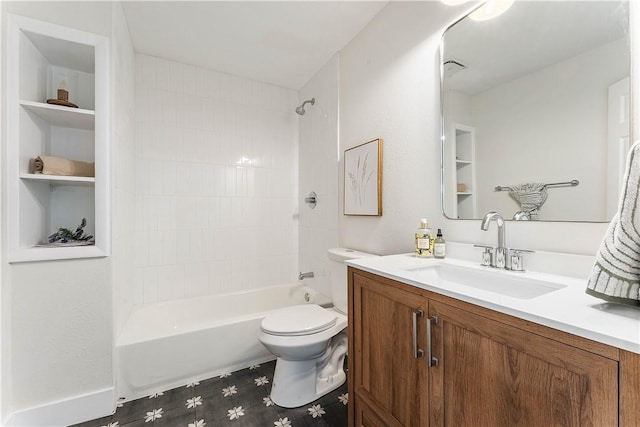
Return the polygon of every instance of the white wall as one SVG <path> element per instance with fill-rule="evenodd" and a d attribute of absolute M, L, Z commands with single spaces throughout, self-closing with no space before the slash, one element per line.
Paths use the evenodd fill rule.
<path fill-rule="evenodd" d="M 112 360 L 112 293 L 111 262 L 109 258 L 11 264 L 6 263 L 5 239 L 3 239 L 2 278 L 2 366 L 2 403 L 1 415 L 5 422 L 13 414 L 10 423 L 16 425 L 36 425 L 55 424 L 54 418 L 60 415 L 69 422 L 79 422 L 87 413 L 87 408 L 94 411 L 98 406 L 100 413 L 92 412 L 91 416 L 105 415 L 112 409 L 113 397 L 109 392 L 113 387 Z M 111 35 L 111 20 L 112 4 L 108 2 L 2 2 L 2 20 L 6 19 L 7 13 L 13 13 L 107 36 Z M 2 189 L 3 225 L 2 235 L 6 237 L 5 209 L 7 205 L 6 192 Z M 66 402 L 75 402 L 79 411 L 58 411 Z M 3 45 L 3 71 L 5 65 Z M 6 167 L 3 158 L 2 170 Z"/>
<path fill-rule="evenodd" d="M 12 295 L 12 405 L 12 411 L 29 410 L 64 400 L 72 399 L 112 387 L 112 304 L 110 263 L 108 259 L 91 259 L 93 260 L 27 263 L 11 265 Z"/>
<path fill-rule="evenodd" d="M 627 56 L 627 42 L 621 39 L 470 97 L 473 114 L 470 122 L 458 121 L 476 127 L 476 190 L 479 214 L 495 210 L 510 218 L 521 207 L 505 192 L 494 192 L 495 185 L 507 186 L 529 182 L 548 183 L 580 180 L 580 186 L 549 188 L 547 200 L 540 211 L 538 219 L 573 218 L 590 221 L 602 221 L 606 218 L 607 184 L 606 154 L 608 98 L 607 91 L 609 86 L 629 75 L 629 68 L 616 58 Z M 514 161 L 500 161 L 502 156 Z"/>
<path fill-rule="evenodd" d="M 382 10 L 370 24 L 344 48 L 341 54 L 340 133 L 341 150 L 378 137 L 384 138 L 383 216 L 379 218 L 340 216 L 340 235 L 341 245 L 381 254 L 413 251 L 413 234 L 420 217 L 427 216 L 433 228 L 441 227 L 447 240 L 471 243 L 496 243 L 495 230 L 481 232 L 479 220 L 447 220 L 441 215 L 439 193 L 440 123 L 438 49 L 439 39 L 445 28 L 459 18 L 469 6 L 448 7 L 439 2 L 392 2 Z M 607 223 L 538 223 L 510 222 L 507 226 L 507 242 L 510 247 L 594 255 L 606 230 Z M 633 84 L 637 93 L 639 82 L 636 75 Z M 638 108 L 634 116 L 638 121 Z"/>
<path fill-rule="evenodd" d="M 8 359 L 5 355 L 5 341 L 11 341 L 10 329 L 8 323 L 5 319 L 5 314 L 10 307 L 10 300 L 5 297 L 5 287 L 0 285 L 0 425 L 3 425 L 9 402 L 8 396 L 10 395 L 10 366 Z M 5 86 L 4 77 L 4 62 L 3 55 L 0 55 L 0 100 L 4 99 L 3 95 Z M 0 262 L 0 284 L 5 283 L 5 274 L 6 268 L 3 267 L 4 262 Z M 0 34 L 3 34 L 4 10 L 0 5 Z M 0 124 L 5 123 L 4 112 L 4 103 L 0 101 Z M 0 174 L 0 188 L 4 189 L 4 174 Z M 0 259 L 3 259 L 4 245 L 4 241 L 0 245 Z M 0 153 L 0 165 L 4 160 L 4 149 Z M 6 134 L 4 130 L 0 132 L 2 140 L 6 138 Z M 0 209 L 0 224 L 3 223 L 3 213 Z M 6 126 L 0 126 L 4 129 Z M 3 50 L 1 44 L 0 49 Z"/>
<path fill-rule="evenodd" d="M 305 105 L 305 115 L 299 117 L 299 188 L 299 269 L 303 272 L 314 272 L 315 278 L 304 280 L 323 294 L 331 295 L 329 277 L 330 267 L 327 255 L 327 249 L 338 246 L 338 127 L 339 101 L 339 55 L 337 54 L 300 90 L 299 103 L 315 97 L 315 105 Z M 318 202 L 314 210 L 303 202 L 311 191 L 315 191 L 318 197 Z"/>
<path fill-rule="evenodd" d="M 136 58 L 136 201 L 135 232 L 131 237 L 131 244 L 135 245 L 135 272 L 134 281 L 135 303 L 140 304 L 262 287 L 296 281 L 297 274 L 298 211 L 297 160 L 298 117 L 294 112 L 298 94 L 292 90 L 140 54 Z"/>
<path fill-rule="evenodd" d="M 113 123 L 111 139 L 112 149 L 112 258 L 113 274 L 114 342 L 133 307 L 134 297 L 134 250 L 131 240 L 135 232 L 135 156 L 134 133 L 135 101 L 135 54 L 121 3 L 115 2 L 113 8 L 112 33 L 112 113 Z"/>
<path fill-rule="evenodd" d="M 409 252 L 413 250 L 414 232 L 423 217 L 427 218 L 432 228 L 442 227 L 444 221 L 440 212 L 439 131 L 439 87 L 438 46 L 442 30 L 460 14 L 460 9 L 448 7 L 439 2 L 391 2 L 341 52 L 340 83 L 340 146 L 342 156 L 345 149 L 379 137 L 383 139 L 383 215 L 379 217 L 340 216 L 340 233 L 341 245 L 378 254 Z M 344 180 L 340 170 L 340 184 Z M 443 227 L 445 235 L 448 227 Z"/>

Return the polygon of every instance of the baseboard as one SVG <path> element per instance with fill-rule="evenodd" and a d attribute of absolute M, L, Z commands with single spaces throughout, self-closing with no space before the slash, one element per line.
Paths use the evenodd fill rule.
<path fill-rule="evenodd" d="M 44 405 L 15 412 L 10 416 L 5 425 L 7 427 L 62 427 L 71 425 L 110 415 L 115 410 L 115 392 L 113 387 L 103 390 L 78 396 Z"/>

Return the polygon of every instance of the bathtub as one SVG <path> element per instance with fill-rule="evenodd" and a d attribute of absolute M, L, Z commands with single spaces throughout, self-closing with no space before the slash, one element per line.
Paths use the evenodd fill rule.
<path fill-rule="evenodd" d="M 183 385 L 271 360 L 276 359 L 259 341 L 257 337 L 262 319 L 272 310 L 296 304 L 314 303 L 330 307 L 330 298 L 306 286 L 297 284 L 276 286 L 255 290 L 220 295 L 190 298 L 136 307 L 125 323 L 116 343 L 117 395 L 127 401 Z"/>

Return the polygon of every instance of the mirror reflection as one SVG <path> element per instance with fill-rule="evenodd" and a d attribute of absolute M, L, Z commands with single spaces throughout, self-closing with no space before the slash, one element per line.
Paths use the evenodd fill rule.
<path fill-rule="evenodd" d="M 505 13 L 488 21 L 474 21 L 468 16 L 451 26 L 444 34 L 441 47 L 442 67 L 442 200 L 444 213 L 448 218 L 477 219 L 490 211 L 498 211 L 505 219 L 607 222 L 616 211 L 625 158 L 629 147 L 630 65 L 628 1 L 516 1 Z"/>

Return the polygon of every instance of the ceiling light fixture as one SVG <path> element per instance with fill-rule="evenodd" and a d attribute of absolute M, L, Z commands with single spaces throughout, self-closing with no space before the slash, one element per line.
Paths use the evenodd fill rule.
<path fill-rule="evenodd" d="M 470 18 L 475 21 L 485 21 L 496 17 L 502 14 L 510 8 L 515 0 L 489 0 L 469 15 L 469 19 Z"/>

